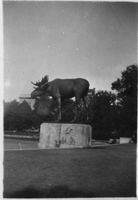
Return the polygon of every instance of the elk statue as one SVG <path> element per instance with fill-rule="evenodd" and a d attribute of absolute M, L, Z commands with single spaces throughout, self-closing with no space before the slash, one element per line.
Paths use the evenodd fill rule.
<path fill-rule="evenodd" d="M 31 94 L 31 98 L 35 99 L 39 98 L 44 95 L 49 96 L 50 96 L 58 102 L 58 119 L 56 120 L 60 121 L 62 117 L 61 112 L 61 103 L 63 99 L 67 99 L 75 97 L 76 109 L 76 114 L 74 120 L 76 120 L 78 107 L 80 104 L 82 99 L 85 108 L 87 107 L 86 102 L 86 97 L 88 93 L 89 89 L 89 82 L 86 80 L 82 78 L 68 79 L 55 79 L 52 81 L 48 81 L 48 76 L 46 75 L 42 80 L 35 83 L 32 82 L 32 84 L 36 86 L 35 89 Z"/>

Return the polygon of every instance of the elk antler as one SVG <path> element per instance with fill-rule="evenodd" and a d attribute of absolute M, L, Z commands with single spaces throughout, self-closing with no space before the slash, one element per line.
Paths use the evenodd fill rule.
<path fill-rule="evenodd" d="M 42 78 L 41 83 L 42 85 L 48 82 L 49 78 L 49 76 L 47 75 Z"/>
<path fill-rule="evenodd" d="M 32 84 L 35 85 L 36 85 L 36 84 L 31 81 Z"/>
<path fill-rule="evenodd" d="M 49 79 L 48 75 L 44 76 L 41 80 L 42 81 L 37 81 L 36 83 L 30 82 L 34 85 L 40 87 L 43 85 L 44 85 L 48 83 L 48 79 Z"/>
<path fill-rule="evenodd" d="M 40 86 L 40 82 L 33 83 L 31 80 L 31 83 L 36 86 Z"/>
<path fill-rule="evenodd" d="M 47 87 L 49 84 L 47 81 L 46 83 L 45 83 L 40 86 L 42 89 Z"/>

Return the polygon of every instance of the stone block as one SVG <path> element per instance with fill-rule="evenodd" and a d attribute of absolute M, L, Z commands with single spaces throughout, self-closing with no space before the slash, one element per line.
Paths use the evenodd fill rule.
<path fill-rule="evenodd" d="M 87 147 L 91 145 L 92 132 L 92 128 L 90 125 L 80 124 L 72 124 L 54 123 L 42 123 L 40 127 L 40 135 L 39 148 L 45 149 L 46 148 L 59 148 L 57 147 L 64 148 L 68 148 L 83 147 Z"/>

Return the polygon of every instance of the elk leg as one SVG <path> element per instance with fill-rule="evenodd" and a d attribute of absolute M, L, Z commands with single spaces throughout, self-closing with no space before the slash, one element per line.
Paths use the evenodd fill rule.
<path fill-rule="evenodd" d="M 83 99 L 83 103 L 86 113 L 86 119 L 88 122 L 88 105 L 86 97 L 87 98 L 86 96 L 81 99 Z"/>
<path fill-rule="evenodd" d="M 78 118 L 79 106 L 80 102 L 80 98 L 78 97 L 76 97 L 75 100 L 76 101 L 75 104 L 76 104 L 75 107 L 75 116 L 73 120 L 73 122 L 77 120 Z"/>
<path fill-rule="evenodd" d="M 58 97 L 58 121 L 60 121 L 62 117 L 61 114 L 61 99 L 62 98 Z"/>
<path fill-rule="evenodd" d="M 83 103 L 86 110 L 88 108 L 87 97 L 86 96 L 81 99 L 83 99 Z"/>

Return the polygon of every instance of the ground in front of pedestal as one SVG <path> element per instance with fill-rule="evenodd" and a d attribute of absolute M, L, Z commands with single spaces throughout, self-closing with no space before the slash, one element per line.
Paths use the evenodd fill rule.
<path fill-rule="evenodd" d="M 79 149 L 37 150 L 23 151 L 25 150 L 17 151 L 5 151 L 4 156 L 4 198 L 40 198 L 57 197 L 61 198 L 72 197 L 136 197 L 136 144 L 123 144 L 123 145 L 109 146 L 93 149 Z"/>

